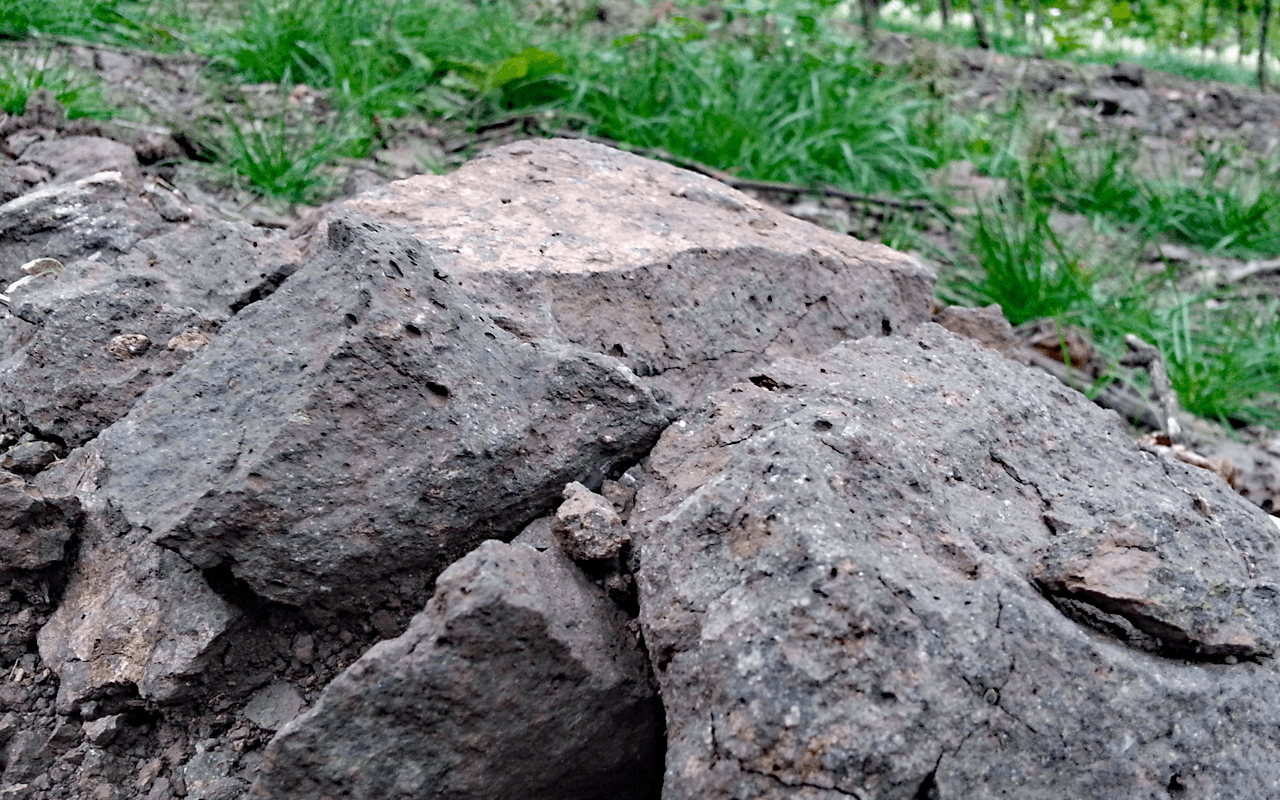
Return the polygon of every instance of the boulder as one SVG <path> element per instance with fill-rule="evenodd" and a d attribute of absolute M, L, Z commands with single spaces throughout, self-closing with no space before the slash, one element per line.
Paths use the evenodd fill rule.
<path fill-rule="evenodd" d="M 68 447 L 80 446 L 127 413 L 144 390 L 167 379 L 215 334 L 219 325 L 247 305 L 271 294 L 297 266 L 301 253 L 284 234 L 261 232 L 244 223 L 213 221 L 193 225 L 141 242 L 126 255 L 111 262 L 81 260 L 13 291 L 11 312 L 35 330 L 0 365 L 0 422 L 12 432 L 26 431 Z"/>
<path fill-rule="evenodd" d="M 420 175 L 347 201 L 344 206 L 405 227 L 419 241 L 441 251 L 435 262 L 441 279 L 461 291 L 505 329 L 526 340 L 554 339 L 617 358 L 651 387 L 669 414 L 675 417 L 700 403 L 705 394 L 749 377 L 776 358 L 813 356 L 842 340 L 905 331 L 928 319 L 934 276 L 909 256 L 812 226 L 773 209 L 721 183 L 675 167 L 581 140 L 530 140 L 497 148 L 447 176 Z"/>
<path fill-rule="evenodd" d="M 654 796 L 661 773 L 662 712 L 644 652 L 626 626 L 626 617 L 555 548 L 541 552 L 529 546 L 488 541 L 441 574 L 434 597 L 401 637 L 379 643 L 327 687 L 313 709 L 287 724 L 270 743 L 252 796 L 277 800 L 412 797 L 546 799 L 645 798 Z"/>
<path fill-rule="evenodd" d="M 783 360 L 764 371 L 765 380 L 721 391 L 707 410 L 669 427 L 650 457 L 629 525 L 639 556 L 640 618 L 668 717 L 665 799 L 714 797 L 896 799 L 1262 797 L 1280 785 L 1279 711 L 1271 701 L 1280 687 L 1274 656 L 1280 640 L 1280 535 L 1265 514 L 1236 495 L 1214 474 L 1140 450 L 1118 418 L 1054 381 L 928 324 L 913 335 L 843 344 L 812 361 Z"/>
<path fill-rule="evenodd" d="M 594 484 L 642 456 L 666 424 L 649 393 L 624 366 L 580 349 L 552 342 L 523 342 L 492 323 L 436 276 L 432 256 L 407 237 L 354 222 L 351 227 L 331 226 L 336 247 L 298 273 L 270 298 L 244 309 L 185 367 L 180 378 L 152 389 L 124 420 L 102 435 L 109 478 L 104 490 L 134 524 L 202 569 L 227 568 L 262 598 L 293 604 L 347 604 L 374 593 L 391 573 L 420 569 L 432 577 L 485 538 L 512 538 L 528 522 L 556 505 L 563 485 L 571 479 Z"/>

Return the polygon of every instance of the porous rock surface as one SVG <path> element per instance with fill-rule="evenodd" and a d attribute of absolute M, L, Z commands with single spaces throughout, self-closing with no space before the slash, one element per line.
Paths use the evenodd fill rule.
<path fill-rule="evenodd" d="M 288 240 L 272 239 L 242 223 L 207 221 L 143 241 L 115 262 L 82 260 L 70 263 L 56 275 L 43 275 L 13 291 L 9 305 L 14 318 L 31 327 L 8 354 L 0 351 L 0 425 L 11 433 L 24 432 L 56 444 L 60 451 L 83 444 L 128 412 L 139 395 L 176 372 L 198 348 L 209 341 L 221 323 L 254 300 L 271 293 L 297 266 L 301 254 Z"/>
<path fill-rule="evenodd" d="M 740 380 L 776 358 L 812 356 L 843 340 L 907 330 L 928 318 L 933 274 L 906 255 L 804 223 L 709 178 L 589 142 L 565 139 L 514 143 L 494 150 L 447 176 L 419 175 L 345 202 L 345 206 L 404 226 L 416 239 L 437 249 L 440 275 L 492 315 L 497 323 L 525 339 L 553 338 L 618 358 L 648 384 L 670 414 L 677 415 L 700 403 L 705 394 Z"/>
<path fill-rule="evenodd" d="M 1118 419 L 1052 380 L 927 324 L 915 336 L 847 343 L 812 361 L 783 360 L 766 371 L 771 389 L 747 383 L 717 394 L 708 409 L 671 426 L 650 456 L 629 526 L 639 554 L 640 618 L 668 717 L 665 799 L 714 797 L 793 798 L 1142 798 L 1271 796 L 1280 784 L 1280 714 L 1272 700 L 1280 686 L 1274 658 L 1280 633 L 1278 536 L 1270 520 L 1210 473 L 1138 450 Z"/>
<path fill-rule="evenodd" d="M 307 800 L 441 796 L 456 798 L 524 798 L 554 800 L 652 798 L 661 780 L 662 711 L 648 661 L 624 614 L 559 550 L 487 541 L 440 575 L 433 598 L 401 637 L 379 643 L 326 688 L 313 709 L 286 725 L 270 743 L 252 797 Z"/>

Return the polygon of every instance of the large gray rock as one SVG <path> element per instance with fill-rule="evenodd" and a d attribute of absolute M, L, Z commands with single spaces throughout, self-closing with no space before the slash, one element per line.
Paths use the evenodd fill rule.
<path fill-rule="evenodd" d="M 674 416 L 698 404 L 706 393 L 745 379 L 776 358 L 812 356 L 842 340 L 905 331 L 929 317 L 934 276 L 907 255 L 827 231 L 778 212 L 719 182 L 658 162 L 579 140 L 531 140 L 497 148 L 447 176 L 420 175 L 345 202 L 347 206 L 405 226 L 418 240 L 443 251 L 436 260 L 441 279 L 461 290 L 505 328 L 524 338 L 566 341 L 619 359 L 641 377 Z"/>
<path fill-rule="evenodd" d="M 579 349 L 551 342 L 525 343 L 496 327 L 435 276 L 433 260 L 412 239 L 355 224 L 333 227 L 335 249 L 294 276 L 273 297 L 244 309 L 174 380 L 150 391 L 127 417 L 102 436 L 110 478 L 104 489 L 134 523 L 202 569 L 227 567 L 263 598 L 300 605 L 355 602 L 400 570 L 423 570 L 433 576 L 485 538 L 512 538 L 526 522 L 555 506 L 564 483 L 574 479 L 597 485 L 609 473 L 644 454 L 666 423 L 649 393 L 624 366 Z"/>
<path fill-rule="evenodd" d="M 651 797 L 661 774 L 662 713 L 646 658 L 634 635 L 625 630 L 626 617 L 557 550 L 488 541 L 440 575 L 435 596 L 404 635 L 377 645 L 327 687 L 314 708 L 286 725 L 270 743 L 253 796 L 278 800 L 413 797 L 544 800 Z"/>
<path fill-rule="evenodd" d="M 149 390 L 125 417 L 103 431 L 82 456 L 41 473 L 48 484 L 75 483 L 90 517 L 65 599 L 40 636 L 40 652 L 62 677 L 58 702 L 65 708 L 113 688 L 133 683 L 144 698 L 173 698 L 209 658 L 237 616 L 223 595 L 252 604 L 265 599 L 319 610 L 370 609 L 391 597 L 419 598 L 440 571 L 486 538 L 512 538 L 529 520 L 554 509 L 566 481 L 595 485 L 646 452 L 667 422 L 649 393 L 626 368 L 604 357 L 555 342 L 523 342 L 494 325 L 436 276 L 431 256 L 412 240 L 354 220 L 348 226 L 330 225 L 335 248 L 294 275 L 273 295 L 244 309 L 173 378 Z"/>
<path fill-rule="evenodd" d="M 751 797 L 900 799 L 1264 797 L 1280 786 L 1280 711 L 1272 700 L 1280 688 L 1274 657 L 1280 638 L 1280 562 L 1275 525 L 1213 474 L 1138 450 L 1117 418 L 1052 380 L 928 325 L 912 339 L 879 339 L 841 345 L 813 362 L 783 361 L 765 370 L 767 388 L 746 383 L 717 395 L 713 408 L 670 427 L 651 456 L 629 525 L 638 554 L 641 619 L 669 721 L 664 798 Z"/>
<path fill-rule="evenodd" d="M 189 358 L 192 351 L 180 346 L 184 336 L 209 337 L 216 329 L 216 324 L 189 309 L 159 304 L 150 293 L 123 280 L 62 299 L 42 318 L 28 317 L 39 322 L 39 329 L 28 343 L 0 364 L 0 426 L 12 432 L 28 432 L 68 447 L 77 447 L 126 414 L 143 391 L 173 375 Z"/>

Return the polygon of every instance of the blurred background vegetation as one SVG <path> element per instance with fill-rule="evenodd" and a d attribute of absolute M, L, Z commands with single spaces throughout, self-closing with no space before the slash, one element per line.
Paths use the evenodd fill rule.
<path fill-rule="evenodd" d="M 831 226 L 914 253 L 940 270 L 939 300 L 964 304 L 999 303 L 1013 324 L 1043 324 L 1085 332 L 1099 353 L 1087 390 L 1137 378 L 1120 366 L 1125 334 L 1137 334 L 1161 348 L 1180 399 L 1189 410 L 1233 428 L 1280 423 L 1280 289 L 1205 276 L 1205 262 L 1265 274 L 1267 261 L 1280 258 L 1280 155 L 1274 141 L 1257 146 L 1208 127 L 1184 126 L 1173 132 L 1081 121 L 1060 97 L 1036 92 L 1024 64 L 1125 62 L 1197 80 L 1236 83 L 1236 92 L 1268 91 L 1277 72 L 1270 0 L 927 0 L 881 4 L 876 0 L 287 0 L 79 0 L 0 0 L 0 36 L 18 45 L 0 65 L 0 103 L 5 113 L 19 114 L 34 91 L 47 88 L 75 116 L 122 118 L 147 114 L 111 103 L 109 88 L 68 67 L 60 49 L 86 43 L 199 58 L 211 105 L 199 120 L 150 119 L 188 131 L 203 156 L 257 192 L 282 204 L 317 204 L 337 195 L 336 168 L 374 155 L 413 121 L 481 144 L 487 131 L 514 126 L 530 135 L 584 135 L 744 182 L 786 183 L 767 191 L 790 202 L 851 201 Z M 1015 63 L 1024 65 L 991 96 L 966 91 L 976 77 Z M 276 93 L 276 106 L 248 106 L 244 86 Z M 1151 137 L 1173 140 L 1172 157 L 1151 159 Z M 443 159 L 419 164 L 423 170 L 448 168 Z M 299 105 L 299 92 L 322 102 Z M 1173 260 L 1171 246 L 1192 254 Z"/>

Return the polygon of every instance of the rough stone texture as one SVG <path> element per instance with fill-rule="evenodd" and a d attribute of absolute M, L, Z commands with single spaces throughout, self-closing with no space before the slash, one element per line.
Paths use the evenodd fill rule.
<path fill-rule="evenodd" d="M 66 462 L 39 475 L 38 487 L 51 494 L 73 494 L 82 500 L 84 513 L 77 559 L 57 610 L 38 634 L 40 657 L 59 674 L 58 708 L 61 713 L 73 713 L 81 703 L 104 697 L 135 695 L 145 700 L 164 701 L 181 697 L 190 687 L 190 680 L 204 670 L 215 643 L 241 616 L 241 611 L 214 592 L 202 572 L 173 552 L 157 546 L 147 538 L 147 531 L 133 528 L 103 490 L 101 482 L 110 471 L 105 470 L 97 441 L 76 451 Z"/>
<path fill-rule="evenodd" d="M 306 267 L 272 297 L 243 311 L 185 369 L 181 379 L 158 387 L 104 437 L 110 480 L 105 489 L 131 520 L 202 569 L 226 568 L 267 599 L 297 604 L 352 601 L 395 571 L 423 568 L 434 575 L 485 537 L 513 537 L 527 521 L 555 505 L 563 484 L 572 478 L 597 484 L 617 466 L 639 458 L 666 424 L 649 394 L 626 369 L 607 359 L 555 343 L 523 343 L 493 325 L 436 278 L 430 256 L 404 237 L 351 227 L 328 256 Z"/>
<path fill-rule="evenodd" d="M 331 610 L 369 608 L 385 597 L 421 592 L 443 568 L 487 537 L 514 537 L 527 521 L 553 509 L 567 480 L 597 484 L 647 451 L 666 423 L 650 394 L 625 367 L 603 357 L 557 343 L 524 343 L 493 325 L 435 276 L 430 257 L 413 242 L 370 225 L 333 227 L 335 249 L 297 273 L 274 295 L 243 310 L 171 380 L 149 390 L 127 416 L 103 431 L 78 461 L 59 466 L 49 482 L 73 483 L 86 497 L 87 528 L 65 597 L 40 637 L 41 654 L 61 675 L 60 709 L 132 683 L 148 699 L 175 698 L 216 652 L 215 645 L 239 615 L 210 585 L 247 607 L 268 600 Z M 380 612 L 374 619 L 379 630 L 396 633 L 395 621 Z"/>
<path fill-rule="evenodd" d="M 399 797 L 572 799 L 651 797 L 661 770 L 661 711 L 643 650 L 625 627 L 626 617 L 555 548 L 540 552 L 529 546 L 488 541 L 440 575 L 435 596 L 402 637 L 380 643 L 328 686 L 314 709 L 285 726 L 270 744 L 252 796 L 277 800 Z"/>
<path fill-rule="evenodd" d="M 188 308 L 159 304 L 149 292 L 124 279 L 81 294 L 61 298 L 44 317 L 28 316 L 40 326 L 35 336 L 22 348 L 0 364 L 0 426 L 13 432 L 25 431 L 72 448 L 94 438 L 101 430 L 125 415 L 144 391 L 175 373 L 190 357 L 189 351 L 167 348 L 164 343 L 183 333 L 215 331 L 217 325 Z"/>
<path fill-rule="evenodd" d="M 127 182 L 137 184 L 140 180 L 137 158 L 132 147 L 123 143 L 97 136 L 69 136 L 57 139 L 34 142 L 25 148 L 18 159 L 18 164 L 45 168 L 53 175 L 55 183 L 61 184 L 81 179 L 105 171 L 118 172 Z"/>
<path fill-rule="evenodd" d="M 69 183 L 43 186 L 0 206 L 0 278 L 7 283 L 21 277 L 19 266 L 35 258 L 50 257 L 66 263 L 99 254 L 108 260 L 128 251 L 141 240 L 161 232 L 167 225 L 155 210 L 119 172 L 105 171 Z"/>
<path fill-rule="evenodd" d="M 244 223 L 210 220 L 197 223 L 143 241 L 112 263 L 85 261 L 71 263 L 51 281 L 38 283 L 13 295 L 13 313 L 31 323 L 39 323 L 64 303 L 95 290 L 127 288 L 146 292 L 160 304 L 191 309 L 210 320 L 224 321 L 251 303 L 270 295 L 297 267 L 303 257 L 295 243 L 280 232 L 268 232 Z"/>
<path fill-rule="evenodd" d="M 297 716 L 303 710 L 304 702 L 296 690 L 288 683 L 276 682 L 254 693 L 244 708 L 244 716 L 262 729 L 274 731 Z"/>
<path fill-rule="evenodd" d="M 1015 361 L 1024 364 L 1030 364 L 1030 357 L 1025 351 L 1025 345 L 1014 331 L 997 303 L 980 308 L 950 306 L 939 309 L 933 316 L 934 322 L 959 335 L 964 336 Z"/>
<path fill-rule="evenodd" d="M 707 392 L 749 377 L 757 368 L 779 357 L 813 355 L 844 339 L 904 331 L 927 319 L 934 277 L 911 258 L 878 245 L 867 244 L 798 221 L 716 181 L 654 161 L 578 140 L 533 140 L 497 148 L 447 176 L 418 176 L 346 202 L 347 206 L 408 226 L 415 237 L 444 251 L 436 263 L 444 278 L 493 315 L 498 324 L 526 339 L 546 338 L 565 341 L 621 359 L 650 386 L 673 415 L 698 404 Z"/>
<path fill-rule="evenodd" d="M 1270 520 L 1211 473 L 1137 449 L 1117 418 L 1060 385 L 929 324 L 912 339 L 867 340 L 836 347 L 815 362 L 782 361 L 766 370 L 772 390 L 747 383 L 721 393 L 710 410 L 670 427 L 651 456 L 630 525 L 639 556 L 640 616 L 669 719 L 664 798 L 753 797 L 900 799 L 1261 797 L 1275 795 L 1280 782 L 1275 648 L 1280 638 L 1278 534 Z"/>
<path fill-rule="evenodd" d="M 246 306 L 271 294 L 296 267 L 301 255 L 295 245 L 281 233 L 268 234 L 241 223 L 214 221 L 193 225 L 143 242 L 115 262 L 80 261 L 13 292 L 12 313 L 37 329 L 0 365 L 0 423 L 13 432 L 27 431 L 71 448 L 83 444 L 128 412 L 139 395 L 176 372 L 216 332 L 218 325 Z"/>
<path fill-rule="evenodd" d="M 566 485 L 564 492 L 565 502 L 560 506 L 551 522 L 551 527 L 563 552 L 575 561 L 595 561 L 617 558 L 630 543 L 630 538 L 612 503 L 604 497 L 591 491 L 580 483 L 573 482 Z"/>
<path fill-rule="evenodd" d="M 30 434 L 25 434 L 19 440 L 17 444 L 0 454 L 0 467 L 11 472 L 24 475 L 36 474 L 56 460 L 60 449 L 47 442 L 37 440 Z"/>
<path fill-rule="evenodd" d="M 41 569 L 64 559 L 67 544 L 75 533 L 81 521 L 81 511 L 78 499 L 73 496 L 44 497 L 35 487 L 31 486 L 20 476 L 0 470 L 0 571 L 16 569 L 30 570 Z"/>

